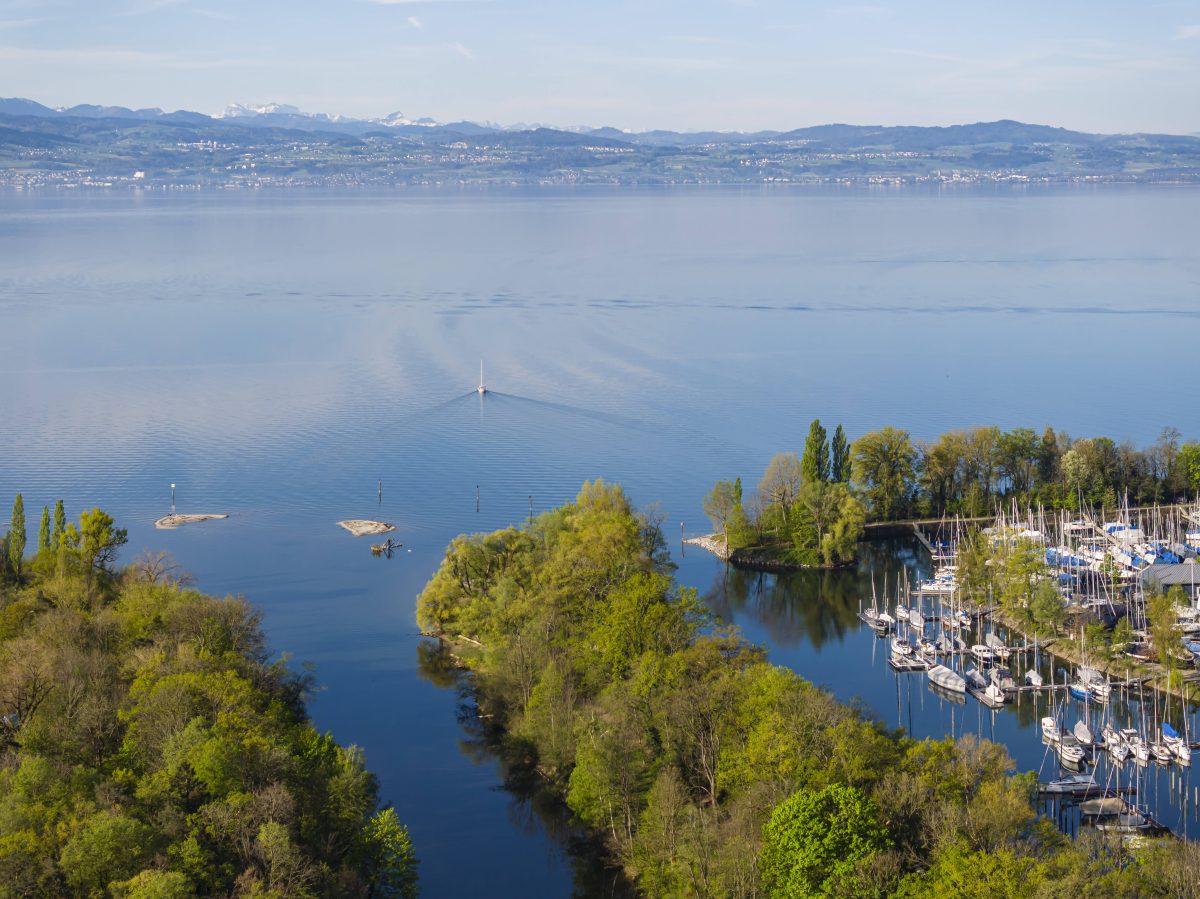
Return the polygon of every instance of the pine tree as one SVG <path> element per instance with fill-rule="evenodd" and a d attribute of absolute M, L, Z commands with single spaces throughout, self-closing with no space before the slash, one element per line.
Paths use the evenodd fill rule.
<path fill-rule="evenodd" d="M 851 476 L 851 465 L 849 444 L 841 424 L 836 429 L 832 440 L 831 451 L 831 480 L 835 482 L 848 483 Z"/>
<path fill-rule="evenodd" d="M 830 469 L 829 458 L 829 449 L 826 432 L 818 419 L 811 423 L 809 433 L 806 439 L 801 464 L 803 479 L 807 483 L 825 482 L 829 480 Z"/>
<path fill-rule="evenodd" d="M 37 551 L 40 554 L 51 546 L 50 514 L 48 506 L 44 506 L 39 527 Z"/>
<path fill-rule="evenodd" d="M 51 545 L 56 551 L 61 543 L 67 524 L 63 499 L 58 499 L 55 505 L 54 514 L 54 522 Z"/>
<path fill-rule="evenodd" d="M 23 499 L 22 494 L 17 494 L 13 505 L 11 525 L 8 537 L 8 550 L 11 567 L 18 577 L 20 576 L 26 541 L 26 526 Z"/>

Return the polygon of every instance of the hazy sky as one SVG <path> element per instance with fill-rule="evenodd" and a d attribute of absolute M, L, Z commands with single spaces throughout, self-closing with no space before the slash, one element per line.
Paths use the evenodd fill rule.
<path fill-rule="evenodd" d="M 1200 1 L 1155 3 L 1103 0 L 930 0 L 882 3 L 778 0 L 0 0 L 0 95 L 28 97 L 53 106 L 85 102 L 217 112 L 231 102 L 285 102 L 305 109 L 367 117 L 399 110 L 412 117 L 690 129 L 784 129 L 826 122 L 940 124 L 1009 118 L 1095 131 L 1200 132 Z"/>

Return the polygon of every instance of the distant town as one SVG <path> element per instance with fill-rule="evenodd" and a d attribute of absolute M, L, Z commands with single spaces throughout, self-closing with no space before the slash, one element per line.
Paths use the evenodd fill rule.
<path fill-rule="evenodd" d="M 1200 137 L 1189 135 L 1099 135 L 1009 121 L 938 127 L 817 126 L 782 132 L 624 132 L 613 128 L 573 129 L 412 120 L 398 114 L 371 121 L 304 113 L 290 107 L 232 107 L 223 116 L 92 106 L 52 109 L 30 100 L 0 98 L 0 188 L 118 188 L 159 189 L 469 185 L 916 184 L 1080 182 L 1200 182 Z"/>

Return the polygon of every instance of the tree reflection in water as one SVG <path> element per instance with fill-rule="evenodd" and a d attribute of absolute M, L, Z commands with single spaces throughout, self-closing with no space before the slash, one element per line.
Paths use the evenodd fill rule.
<path fill-rule="evenodd" d="M 633 899 L 636 893 L 622 872 L 609 866 L 601 844 L 575 823 L 569 810 L 545 785 L 524 754 L 517 750 L 506 750 L 500 730 L 488 726 L 488 720 L 480 718 L 470 674 L 456 665 L 448 649 L 437 640 L 422 640 L 417 645 L 417 670 L 421 678 L 438 687 L 455 690 L 457 697 L 457 719 L 463 730 L 463 737 L 458 744 L 460 752 L 474 764 L 496 763 L 504 791 L 509 795 L 508 816 L 513 829 L 522 833 L 544 832 L 569 860 L 572 869 L 575 897 L 602 896 L 618 899 Z"/>
<path fill-rule="evenodd" d="M 773 644 L 787 646 L 806 640 L 817 650 L 830 639 L 839 640 L 862 625 L 858 617 L 860 606 L 869 606 L 872 594 L 872 579 L 881 604 L 890 610 L 897 602 L 897 585 L 902 584 L 906 569 L 911 584 L 928 573 L 927 555 L 920 553 L 914 540 L 895 538 L 862 543 L 858 562 L 854 566 L 836 570 L 806 570 L 782 573 L 764 573 L 727 566 L 719 571 L 704 599 L 709 609 L 726 623 L 736 623 L 740 615 L 748 615 L 765 627 Z"/>

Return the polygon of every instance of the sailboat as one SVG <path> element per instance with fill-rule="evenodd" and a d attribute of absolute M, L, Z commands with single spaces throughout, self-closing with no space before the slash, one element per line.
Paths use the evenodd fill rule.
<path fill-rule="evenodd" d="M 1191 749 L 1187 741 L 1168 722 L 1163 722 L 1161 726 L 1163 742 L 1174 755 L 1180 764 L 1184 766 L 1190 766 L 1191 756 Z"/>
<path fill-rule="evenodd" d="M 480 366 L 480 372 L 479 383 L 476 389 L 478 394 L 481 396 L 485 395 L 488 391 L 484 381 L 483 364 L 481 359 Z"/>

